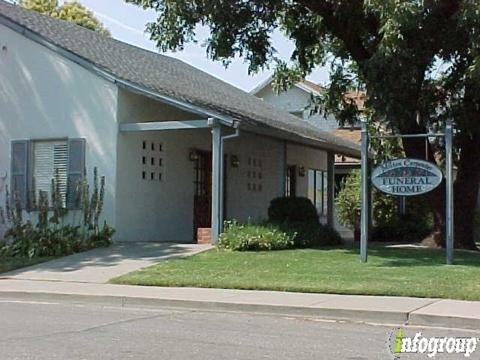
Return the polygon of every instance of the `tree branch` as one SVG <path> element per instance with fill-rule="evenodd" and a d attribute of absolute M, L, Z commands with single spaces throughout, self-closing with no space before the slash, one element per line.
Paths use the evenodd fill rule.
<path fill-rule="evenodd" d="M 370 58 L 371 54 L 364 45 L 361 35 L 367 33 L 376 35 L 377 31 L 378 21 L 372 16 L 366 21 L 363 11 L 363 1 L 359 0 L 351 0 L 340 3 L 336 5 L 327 1 L 303 0 L 297 0 L 298 3 L 304 6 L 314 13 L 321 17 L 332 34 L 343 42 L 350 53 L 353 59 L 359 63 Z M 351 20 L 355 16 L 344 16 L 347 11 L 351 15 L 355 12 L 359 21 L 355 24 Z"/>

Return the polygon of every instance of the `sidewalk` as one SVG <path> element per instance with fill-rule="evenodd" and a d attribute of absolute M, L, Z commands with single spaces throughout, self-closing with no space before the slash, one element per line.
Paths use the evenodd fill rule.
<path fill-rule="evenodd" d="M 170 243 L 117 243 L 105 248 L 99 248 L 63 257 L 28 267 L 1 274 L 0 277 L 21 280 L 56 281 L 69 282 L 102 283 L 107 283 L 110 279 L 157 263 L 172 257 L 183 257 L 192 255 L 210 249 L 210 245 Z"/>
<path fill-rule="evenodd" d="M 45 300 L 49 301 L 62 300 L 77 302 L 92 302 L 126 307 L 155 306 L 180 307 L 207 310 L 255 312 L 297 316 L 316 317 L 328 319 L 356 321 L 394 325 L 403 325 L 403 324 L 471 329 L 480 330 L 480 302 L 449 300 L 394 297 L 296 293 L 281 292 L 194 288 L 168 288 L 88 283 L 68 282 L 40 281 L 0 278 L 0 299 Z"/>

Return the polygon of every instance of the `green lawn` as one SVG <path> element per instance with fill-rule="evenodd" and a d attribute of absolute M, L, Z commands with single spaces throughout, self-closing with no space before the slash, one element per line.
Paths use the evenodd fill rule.
<path fill-rule="evenodd" d="M 359 262 L 357 250 L 341 249 L 319 250 L 312 249 L 263 252 L 231 252 L 214 249 L 191 257 L 168 260 L 155 265 L 111 280 L 111 283 L 159 286 L 184 286 L 247 289 L 255 289 L 327 293 L 430 297 L 476 300 L 480 300 L 480 254 L 469 252 L 456 252 L 455 266 L 444 265 L 445 257 L 443 251 L 426 249 L 398 248 L 387 248 L 377 245 L 369 248 L 369 261 L 366 265 Z"/>
<path fill-rule="evenodd" d="M 41 257 L 37 258 L 29 259 L 25 257 L 6 257 L 0 256 L 0 274 L 5 272 L 19 268 L 33 265 L 53 259 L 53 257 Z"/>

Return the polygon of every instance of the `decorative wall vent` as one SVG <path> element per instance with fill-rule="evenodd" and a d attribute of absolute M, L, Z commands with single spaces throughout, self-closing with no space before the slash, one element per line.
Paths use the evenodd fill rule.
<path fill-rule="evenodd" d="M 143 180 L 152 181 L 164 181 L 164 145 L 158 142 L 152 141 L 143 140 L 141 146 L 141 155 L 142 171 L 141 175 Z"/>
<path fill-rule="evenodd" d="M 253 192 L 261 192 L 263 189 L 263 163 L 261 159 L 252 157 L 249 157 L 247 163 L 247 190 Z"/>

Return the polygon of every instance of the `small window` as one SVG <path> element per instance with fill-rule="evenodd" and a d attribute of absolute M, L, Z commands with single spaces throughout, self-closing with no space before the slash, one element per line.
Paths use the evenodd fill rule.
<path fill-rule="evenodd" d="M 142 171 L 142 179 L 146 179 L 146 172 L 144 171 Z"/>
<path fill-rule="evenodd" d="M 147 147 L 147 142 L 144 140 L 142 143 L 142 148 L 145 150 Z"/>
<path fill-rule="evenodd" d="M 162 181 L 162 173 L 159 173 L 158 176 L 158 180 L 161 181 Z"/>
<path fill-rule="evenodd" d="M 155 145 L 152 141 L 151 146 L 151 150 L 154 151 L 155 149 Z"/>
<path fill-rule="evenodd" d="M 155 173 L 153 172 L 151 172 L 150 176 L 151 180 L 154 180 L 155 178 Z"/>
<path fill-rule="evenodd" d="M 146 158 L 144 155 L 142 158 L 142 164 L 144 164 L 145 166 L 146 162 Z"/>
<path fill-rule="evenodd" d="M 153 156 L 151 159 L 151 165 L 154 166 L 155 164 L 155 159 Z"/>
<path fill-rule="evenodd" d="M 163 164 L 162 158 L 159 158 L 158 160 L 158 164 L 160 167 L 164 165 Z"/>
<path fill-rule="evenodd" d="M 327 201 L 328 196 L 327 177 L 327 172 L 313 169 L 309 169 L 308 174 L 308 197 L 316 207 L 319 214 L 325 215 L 327 212 Z"/>
<path fill-rule="evenodd" d="M 285 196 L 290 197 L 295 197 L 296 195 L 296 166 L 292 165 L 287 167 L 287 170 L 285 178 Z"/>

